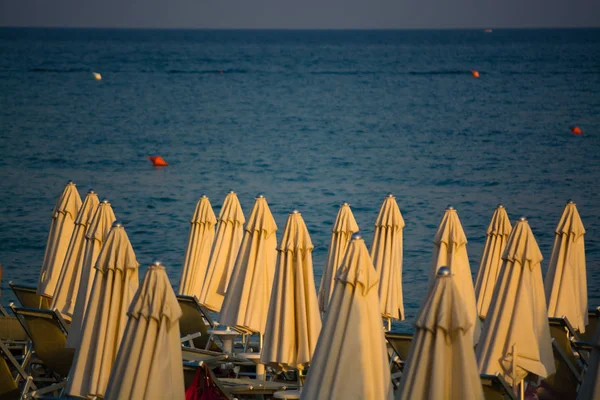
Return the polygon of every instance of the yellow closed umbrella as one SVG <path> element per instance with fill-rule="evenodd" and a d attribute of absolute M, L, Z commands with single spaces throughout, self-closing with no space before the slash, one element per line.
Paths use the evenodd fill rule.
<path fill-rule="evenodd" d="M 112 227 L 101 250 L 95 266 L 97 271 L 95 275 L 81 333 L 80 346 L 76 351 L 68 379 L 67 393 L 72 396 L 87 397 L 104 397 L 105 392 L 112 366 L 115 360 L 127 321 L 127 311 L 139 285 L 138 269 L 139 265 L 128 237 L 121 223 L 115 222 Z"/>
<path fill-rule="evenodd" d="M 380 302 L 381 316 L 388 320 L 388 330 L 391 330 L 391 319 L 405 320 L 402 289 L 403 240 L 403 229 L 405 224 L 394 196 L 390 193 L 384 200 L 375 223 L 375 232 L 371 252 L 371 256 L 375 268 L 379 276 L 379 286 L 378 290 Z"/>
<path fill-rule="evenodd" d="M 118 400 L 142 399 L 147 400 L 183 400 L 185 397 L 179 324 L 182 312 L 163 265 L 156 260 L 148 269 L 141 285 L 135 295 L 127 312 L 128 320 L 115 361 L 112 368 L 105 395 L 105 399 Z"/>
<path fill-rule="evenodd" d="M 353 215 L 349 204 L 345 201 L 340 207 L 332 230 L 332 234 L 327 259 L 327 263 L 323 272 L 318 294 L 318 302 L 321 313 L 326 313 L 328 304 L 334 288 L 335 278 L 338 268 L 341 263 L 352 234 L 360 230 Z"/>
<path fill-rule="evenodd" d="M 116 219 L 110 203 L 104 199 L 98 206 L 85 235 L 86 241 L 85 246 L 83 263 L 79 272 L 79 288 L 77 294 L 75 306 L 66 345 L 69 348 L 77 349 L 79 345 L 81 330 L 94 277 L 97 271 L 94 267 L 103 244 L 112 226 Z"/>
<path fill-rule="evenodd" d="M 52 219 L 48 236 L 44 258 L 41 269 L 38 284 L 37 293 L 51 298 L 54 294 L 56 286 L 75 225 L 74 222 L 82 203 L 80 196 L 73 181 L 68 181 L 52 212 Z"/>
<path fill-rule="evenodd" d="M 195 211 L 191 221 L 191 227 L 189 235 L 184 264 L 178 291 L 180 295 L 194 296 L 199 299 L 206 272 L 215 234 L 215 227 L 216 219 L 208 197 L 203 195 L 197 203 Z"/>
<path fill-rule="evenodd" d="M 469 261 L 466 247 L 467 241 L 465 234 L 455 209 L 450 205 L 445 211 L 434 239 L 434 246 L 433 259 L 431 269 L 429 276 L 429 288 L 431 289 L 436 279 L 438 267 L 447 266 L 451 272 L 462 296 L 471 325 L 470 328 L 470 333 L 473 338 L 473 345 L 478 342 L 481 329 L 481 324 L 477 312 L 475 294 Z"/>
<path fill-rule="evenodd" d="M 304 387 L 301 392 L 301 399 L 311 400 L 350 399 L 392 399 L 393 395 L 384 333 L 381 327 L 381 320 L 377 290 L 378 278 L 364 241 L 359 234 L 354 234 L 336 275 L 334 289 Z"/>
<path fill-rule="evenodd" d="M 502 262 L 502 255 L 509 235 L 512 227 L 504 206 L 500 204 L 494 212 L 486 233 L 486 240 L 476 280 L 475 289 L 475 293 L 477 301 L 477 311 L 479 316 L 483 319 L 486 317 L 493 292 Z"/>
<path fill-rule="evenodd" d="M 586 264 L 584 242 L 585 230 L 576 206 L 573 201 L 569 201 L 565 206 L 563 213 L 555 230 L 555 238 L 547 274 L 545 280 L 545 292 L 548 308 L 548 317 L 559 317 L 566 316 L 573 328 L 583 333 L 588 323 L 588 308 Z"/>
<path fill-rule="evenodd" d="M 226 197 L 220 212 L 217 222 L 217 230 L 199 300 L 201 304 L 213 311 L 219 312 L 226 292 L 243 236 L 243 226 L 245 219 L 241 206 L 235 192 L 231 191 Z"/>
<path fill-rule="evenodd" d="M 600 329 L 597 328 L 593 341 L 593 348 L 587 364 L 587 370 L 584 375 L 582 384 L 579 388 L 577 395 L 577 400 L 595 400 L 600 399 Z"/>
<path fill-rule="evenodd" d="M 321 319 L 319 313 L 313 272 L 312 251 L 314 247 L 311 241 L 304 221 L 298 211 L 294 210 L 288 217 L 278 249 L 275 274 L 267 319 L 261 358 L 261 362 L 279 369 L 303 369 L 310 363 L 318 338 L 321 327 Z"/>
<path fill-rule="evenodd" d="M 245 229 L 245 233 L 243 239 L 220 313 L 220 324 L 239 327 L 254 332 L 264 333 L 275 268 L 277 253 L 276 249 L 277 245 L 276 233 L 277 227 L 264 195 L 258 195 L 256 199 Z"/>
<path fill-rule="evenodd" d="M 483 400 L 484 397 L 471 337 L 472 327 L 471 317 L 467 311 L 460 288 L 448 267 L 442 266 L 437 271 L 435 280 L 415 323 L 415 333 L 404 368 L 402 379 L 395 399 L 425 400 L 430 399 L 465 400 Z"/>
<path fill-rule="evenodd" d="M 91 189 L 87 194 L 85 199 L 77 215 L 74 229 L 65 258 L 57 285 L 53 298 L 51 308 L 57 310 L 64 316 L 71 317 L 73 313 L 80 282 L 81 272 L 81 268 L 83 264 L 85 247 L 85 235 L 90 223 L 99 203 L 98 195 Z"/>
<path fill-rule="evenodd" d="M 513 227 L 505 248 L 501 269 L 476 351 L 480 373 L 493 375 L 502 374 L 509 384 L 516 386 L 529 372 L 541 377 L 546 377 L 555 372 L 554 362 L 541 269 L 542 256 L 526 218 L 521 218 Z M 513 359 L 513 350 L 516 346 L 518 352 L 515 363 Z"/>

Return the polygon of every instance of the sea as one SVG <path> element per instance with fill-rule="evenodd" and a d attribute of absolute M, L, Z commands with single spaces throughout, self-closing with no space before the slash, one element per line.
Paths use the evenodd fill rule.
<path fill-rule="evenodd" d="M 455 206 L 468 239 L 467 249 L 474 278 L 477 272 L 488 225 L 497 203 L 504 204 L 512 221 L 527 216 L 544 258 L 542 269 L 545 274 L 552 249 L 554 230 L 567 200 L 575 200 L 587 232 L 585 237 L 590 307 L 600 305 L 600 29 L 450 30 L 313 31 L 273 30 L 137 30 L 0 28 L 0 262 L 3 266 L 2 304 L 15 300 L 6 283 L 37 284 L 54 205 L 68 179 L 75 182 L 83 198 L 90 187 L 109 201 L 125 227 L 140 264 L 140 278 L 153 259 L 161 259 L 175 288 L 181 272 L 192 213 L 202 193 L 208 196 L 217 214 L 228 191 L 235 190 L 247 217 L 257 194 L 265 194 L 281 234 L 290 210 L 300 210 L 312 238 L 315 282 L 319 285 L 328 250 L 332 226 L 341 201 L 349 202 L 368 246 L 372 240 L 377 212 L 388 192 L 395 195 L 405 220 L 403 282 L 406 321 L 394 323 L 394 330 L 410 330 L 425 294 L 436 229 L 447 205 Z M 160 154 L 170 166 L 154 168 L 146 157 Z M 576 136 L 569 128 L 577 126 L 584 132 Z M 100 73 L 103 80 L 94 80 L 93 72 Z"/>

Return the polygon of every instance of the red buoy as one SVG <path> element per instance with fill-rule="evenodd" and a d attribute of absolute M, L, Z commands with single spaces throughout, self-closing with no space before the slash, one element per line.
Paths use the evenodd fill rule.
<path fill-rule="evenodd" d="M 157 167 L 168 166 L 168 163 L 160 156 L 148 156 L 149 160 L 152 162 L 153 166 Z"/>
<path fill-rule="evenodd" d="M 471 73 L 474 78 L 479 78 L 479 72 L 475 70 L 471 70 Z"/>
<path fill-rule="evenodd" d="M 574 127 L 570 127 L 570 131 L 571 130 L 573 134 L 577 135 L 581 135 L 583 133 L 580 127 L 576 126 L 572 126 Z"/>

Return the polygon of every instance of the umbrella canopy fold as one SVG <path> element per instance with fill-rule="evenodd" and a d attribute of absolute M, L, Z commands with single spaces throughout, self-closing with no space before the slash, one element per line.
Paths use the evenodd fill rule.
<path fill-rule="evenodd" d="M 94 267 L 103 244 L 116 218 L 108 200 L 103 200 L 98 206 L 91 221 L 85 236 L 86 239 L 83 262 L 80 272 L 79 285 L 71 324 L 66 344 L 68 348 L 78 349 L 83 320 L 92 286 L 93 280 L 97 271 Z"/>
<path fill-rule="evenodd" d="M 493 375 L 498 373 L 503 374 L 508 383 L 519 382 L 530 372 L 541 377 L 546 377 L 555 372 L 554 362 L 541 269 L 542 256 L 526 218 L 521 218 L 512 229 L 502 257 L 503 262 L 483 328 L 481 338 L 476 350 L 480 373 Z M 515 344 L 517 348 L 516 376 L 513 376 L 513 357 L 512 350 Z"/>
<path fill-rule="evenodd" d="M 437 273 L 437 277 L 415 322 L 415 333 L 404 368 L 404 373 L 395 399 L 415 399 L 482 400 L 484 397 L 471 337 L 472 321 L 466 309 L 460 290 L 448 267 L 440 267 Z"/>
<path fill-rule="evenodd" d="M 243 226 L 245 219 L 241 206 L 235 192 L 231 191 L 226 197 L 220 212 L 217 222 L 217 230 L 199 300 L 201 304 L 213 311 L 219 312 L 226 292 L 243 236 Z"/>
<path fill-rule="evenodd" d="M 588 323 L 588 306 L 586 265 L 584 239 L 585 230 L 576 206 L 574 202 L 568 201 L 555 231 L 555 238 L 547 274 L 545 280 L 545 293 L 547 301 L 549 317 L 559 317 L 566 316 L 573 328 L 583 333 Z"/>
<path fill-rule="evenodd" d="M 220 315 L 221 324 L 239 327 L 254 332 L 264 333 L 273 282 L 277 252 L 277 241 L 276 236 L 277 226 L 264 196 L 258 195 L 245 228 L 245 232 L 228 288 L 223 303 Z"/>
<path fill-rule="evenodd" d="M 279 245 L 274 279 L 266 325 L 263 347 L 261 355 L 261 362 L 279 369 L 303 369 L 310 363 L 318 338 L 321 327 L 321 319 L 319 313 L 313 272 L 312 251 L 314 247 L 311 241 L 304 221 L 298 211 L 294 210 L 289 216 Z"/>
<path fill-rule="evenodd" d="M 148 269 L 141 285 L 134 297 L 129 308 L 127 325 L 110 375 L 105 398 L 113 400 L 127 400 L 136 398 L 150 400 L 172 399 L 177 400 L 185 400 L 185 391 L 183 375 L 179 322 L 182 312 L 163 265 L 159 262 L 155 262 Z"/>
<path fill-rule="evenodd" d="M 83 264 L 85 247 L 85 235 L 88 228 L 99 203 L 98 195 L 91 189 L 87 194 L 82 206 L 78 212 L 73 233 L 71 237 L 54 295 L 51 308 L 56 309 L 64 316 L 71 317 L 73 313 L 80 282 L 81 272 L 81 268 Z"/>
<path fill-rule="evenodd" d="M 139 264 L 124 228 L 119 222 L 115 222 L 112 227 L 101 250 L 95 267 L 97 271 L 95 275 L 81 333 L 81 343 L 75 355 L 68 379 L 67 393 L 73 396 L 85 397 L 104 396 L 110 372 L 116 357 L 127 322 L 127 311 L 139 285 L 138 269 Z"/>
<path fill-rule="evenodd" d="M 335 278 L 338 268 L 342 260 L 351 237 L 353 233 L 358 232 L 359 228 L 353 215 L 349 204 L 345 202 L 340 206 L 332 231 L 332 235 L 327 258 L 327 263 L 324 270 L 319 288 L 318 297 L 319 310 L 323 313 L 327 312 L 327 307 L 334 288 Z"/>
<path fill-rule="evenodd" d="M 191 221 L 191 225 L 186 252 L 184 265 L 179 285 L 179 294 L 182 295 L 194 296 L 199 299 L 206 272 L 209 258 L 215 235 L 215 230 L 216 218 L 209 200 L 207 196 L 203 195 L 197 203 L 195 211 Z"/>
<path fill-rule="evenodd" d="M 56 286 L 75 225 L 75 220 L 82 203 L 80 196 L 73 181 L 68 181 L 52 212 L 52 218 L 43 261 L 38 282 L 37 294 L 52 297 L 54 294 Z"/>
<path fill-rule="evenodd" d="M 478 342 L 481 330 L 481 323 L 477 313 L 475 293 L 466 246 L 467 240 L 456 210 L 450 205 L 445 211 L 437 232 L 434 238 L 434 244 L 433 259 L 431 269 L 429 276 L 429 289 L 430 291 L 436 281 L 437 271 L 441 266 L 447 266 L 450 270 L 454 277 L 454 282 L 458 287 L 463 299 L 470 322 L 470 333 L 473 338 L 474 345 Z"/>
<path fill-rule="evenodd" d="M 494 212 L 486 233 L 486 240 L 476 280 L 475 293 L 477 300 L 477 311 L 479 316 L 483 319 L 486 317 L 493 292 L 502 262 L 502 255 L 509 235 L 512 228 L 506 211 L 503 205 L 499 205 Z"/>
<path fill-rule="evenodd" d="M 403 243 L 403 230 L 405 223 L 395 198 L 390 193 L 384 200 L 375 223 L 375 231 L 371 251 L 371 256 L 375 268 L 379 276 L 379 284 L 378 291 L 380 302 L 380 309 L 382 317 L 388 319 L 404 320 L 405 316 L 404 311 L 402 287 Z"/>
<path fill-rule="evenodd" d="M 334 289 L 308 374 L 305 385 L 301 392 L 301 399 L 392 399 L 393 395 L 386 344 L 382 328 L 377 289 L 379 280 L 363 239 L 356 233 L 350 243 L 336 275 Z"/>

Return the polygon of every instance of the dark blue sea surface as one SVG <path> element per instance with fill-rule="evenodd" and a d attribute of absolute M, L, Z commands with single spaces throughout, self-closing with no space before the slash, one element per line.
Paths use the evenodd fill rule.
<path fill-rule="evenodd" d="M 340 202 L 349 201 L 369 246 L 372 239 L 374 219 L 387 192 L 395 193 L 405 220 L 403 286 L 408 320 L 395 328 L 408 330 L 425 293 L 435 231 L 447 204 L 456 206 L 469 241 L 468 248 L 472 272 L 476 274 L 488 224 L 496 204 L 503 202 L 512 220 L 527 215 L 544 257 L 544 273 L 550 256 L 554 229 L 567 199 L 575 199 L 585 226 L 590 306 L 600 305 L 600 30 L 396 31 L 197 31 L 34 29 L 0 29 L 0 263 L 4 265 L 3 304 L 13 298 L 5 288 L 8 280 L 35 285 L 43 257 L 52 209 L 68 178 L 77 182 L 82 197 L 90 187 L 112 202 L 117 217 L 123 221 L 143 270 L 155 257 L 163 260 L 173 284 L 178 284 L 192 214 L 198 197 L 207 193 L 217 214 L 228 190 L 235 189 L 248 216 L 257 192 L 265 193 L 281 232 L 290 209 L 301 210 L 315 246 L 313 257 L 317 285 L 325 263 L 331 230 Z M 171 164 L 159 169 L 151 167 L 146 156 L 160 154 Z M 585 134 L 576 137 L 568 127 L 578 124 Z M 93 80 L 92 70 L 102 74 L 102 81 Z M 471 69 L 480 71 L 480 79 L 472 78 Z"/>

